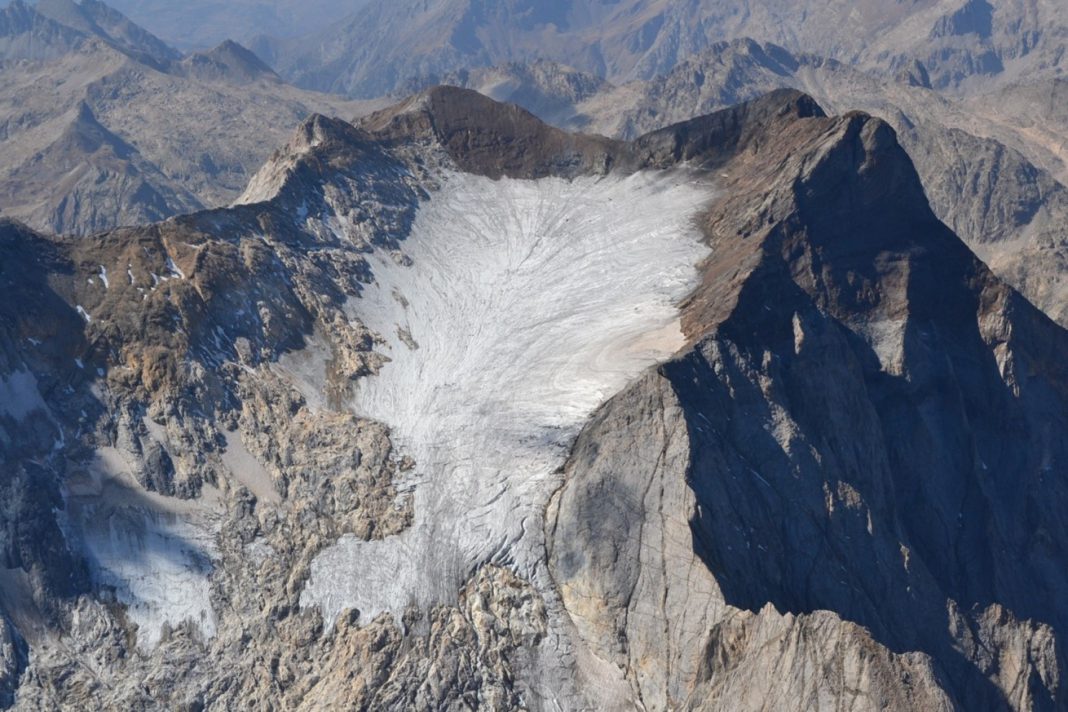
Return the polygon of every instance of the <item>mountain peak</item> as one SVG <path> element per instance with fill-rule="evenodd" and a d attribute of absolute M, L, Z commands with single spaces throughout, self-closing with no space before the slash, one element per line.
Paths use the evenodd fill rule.
<path fill-rule="evenodd" d="M 38 0 L 35 9 L 36 13 L 53 21 L 66 28 L 74 30 L 87 36 L 99 37 L 116 49 L 136 59 L 161 69 L 165 68 L 180 57 L 179 53 L 143 28 L 130 21 L 126 16 L 99 0 L 85 0 L 79 4 L 72 0 Z"/>
<path fill-rule="evenodd" d="M 182 61 L 182 65 L 187 73 L 202 79 L 218 79 L 243 84 L 263 79 L 275 82 L 282 82 L 277 74 L 252 51 L 232 40 L 226 40 L 209 51 L 191 54 Z"/>
<path fill-rule="evenodd" d="M 574 175 L 593 172 L 606 172 L 612 167 L 621 144 L 605 137 L 569 133 L 550 126 L 517 105 L 497 102 L 473 90 L 449 86 L 436 86 L 359 121 L 358 125 L 380 139 L 388 141 L 433 140 L 440 144 L 463 170 L 496 178 L 503 176 L 533 178 L 549 175 Z"/>
<path fill-rule="evenodd" d="M 753 100 L 710 114 L 674 124 L 639 137 L 634 144 L 643 163 L 663 167 L 686 161 L 712 166 L 722 163 L 738 154 L 756 138 L 767 134 L 775 128 L 793 124 L 797 119 L 822 118 L 827 116 L 816 101 L 806 94 L 792 89 L 779 89 Z"/>
<path fill-rule="evenodd" d="M 71 113 L 71 121 L 61 138 L 50 150 L 55 151 L 69 151 L 71 156 L 92 155 L 107 146 L 119 159 L 128 159 L 136 152 L 134 148 L 114 134 L 101 124 L 87 102 L 81 100 Z"/>
<path fill-rule="evenodd" d="M 715 325 L 747 324 L 732 336 L 740 343 L 749 343 L 746 329 L 796 307 L 780 296 L 797 289 L 826 312 L 847 323 L 876 321 L 912 314 L 934 319 L 939 311 L 963 318 L 956 306 L 967 300 L 965 284 L 995 284 L 993 277 L 963 243 L 934 215 L 912 162 L 887 122 L 861 112 L 826 118 L 800 94 L 790 102 L 808 114 L 806 120 L 764 124 L 764 132 L 726 130 L 727 144 L 735 143 L 738 150 L 725 161 L 727 196 L 710 215 L 707 229 L 715 251 L 707 269 L 710 276 L 688 308 L 689 332 L 705 333 Z M 945 279 L 921 283 L 917 275 L 940 275 Z M 783 331 L 781 339 L 794 338 Z"/>

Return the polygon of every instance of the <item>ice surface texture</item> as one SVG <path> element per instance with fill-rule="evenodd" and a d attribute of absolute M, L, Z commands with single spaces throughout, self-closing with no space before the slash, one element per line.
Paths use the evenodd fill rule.
<path fill-rule="evenodd" d="M 352 305 L 356 316 L 386 339 L 383 351 L 392 359 L 377 376 L 362 380 L 354 400 L 355 411 L 391 425 L 398 451 L 414 456 L 415 521 L 409 530 L 381 541 L 364 542 L 348 535 L 316 558 L 301 602 L 306 606 L 320 606 L 329 625 L 343 609 L 357 608 L 365 621 L 385 611 L 398 616 L 409 603 L 422 607 L 454 599 L 461 582 L 474 567 L 489 560 L 510 564 L 529 577 L 542 556 L 542 516 L 571 443 L 590 413 L 642 370 L 672 355 L 683 343 L 676 303 L 696 285 L 696 264 L 705 252 L 694 217 L 711 195 L 688 174 L 678 171 L 578 179 L 494 180 L 463 174 L 450 174 L 419 212 L 404 249 L 411 265 L 382 252 L 373 257 L 375 283 Z"/>
<path fill-rule="evenodd" d="M 129 619 L 138 626 L 138 645 L 149 650 L 158 644 L 166 626 L 174 627 L 187 621 L 193 623 L 206 639 L 215 634 L 216 618 L 210 600 L 210 560 L 207 553 L 210 549 L 212 532 L 199 527 L 183 517 L 142 508 L 125 507 L 112 509 L 84 532 L 87 556 L 96 582 L 114 589 L 117 600 L 126 605 Z"/>

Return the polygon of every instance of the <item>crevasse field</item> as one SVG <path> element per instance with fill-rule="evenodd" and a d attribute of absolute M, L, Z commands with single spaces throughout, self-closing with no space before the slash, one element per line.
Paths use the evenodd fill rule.
<path fill-rule="evenodd" d="M 384 252 L 373 257 L 375 281 L 351 306 L 355 315 L 381 336 L 390 362 L 358 386 L 352 408 L 391 427 L 396 450 L 417 460 L 407 485 L 414 488 L 415 524 L 400 535 L 367 543 L 349 535 L 317 556 L 301 602 L 306 606 L 320 606 L 329 626 L 344 609 L 358 609 L 364 622 L 387 610 L 398 618 L 409 603 L 423 607 L 454 598 L 468 571 L 487 561 L 507 563 L 532 580 L 542 579 L 537 569 L 543 553 L 542 515 L 572 441 L 593 411 L 644 369 L 671 356 L 683 343 L 677 304 L 696 284 L 696 264 L 705 253 L 694 217 L 709 197 L 708 187 L 695 185 L 688 174 L 680 171 L 577 179 L 497 180 L 452 173 L 418 212 L 413 230 L 402 246 L 411 263 L 406 266 Z"/>

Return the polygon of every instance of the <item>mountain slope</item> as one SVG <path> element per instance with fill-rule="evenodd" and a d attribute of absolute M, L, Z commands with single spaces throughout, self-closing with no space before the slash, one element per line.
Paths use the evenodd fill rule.
<path fill-rule="evenodd" d="M 164 219 L 176 211 L 191 211 L 203 207 L 194 195 L 178 188 L 152 164 L 144 160 L 134 148 L 104 128 L 86 103 L 80 103 L 73 112 L 61 119 L 70 123 L 54 142 L 9 173 L 0 185 L 0 200 L 6 205 L 23 203 L 22 216 L 33 224 L 44 225 L 57 232 L 76 226 L 88 232 L 109 228 L 117 224 L 145 224 Z"/>
<path fill-rule="evenodd" d="M 241 192 L 249 177 L 289 132 L 313 111 L 355 116 L 370 108 L 289 87 L 251 53 L 231 42 L 210 51 L 183 57 L 105 5 L 54 0 L 34 7 L 16 1 L 2 12 L 9 19 L 8 60 L 0 74 L 0 180 L 6 188 L 0 211 L 41 229 L 82 234 L 123 224 L 144 223 L 203 207 L 228 203 Z M 82 107 L 87 107 L 94 123 L 130 150 L 111 152 L 105 164 L 75 151 L 65 155 L 60 149 Z"/>
<path fill-rule="evenodd" d="M 726 165 L 731 181 L 763 188 L 733 191 L 707 218 L 713 256 L 702 266 L 706 281 L 685 310 L 694 348 L 608 403 L 578 442 L 550 520 L 550 563 L 567 605 L 581 620 L 585 638 L 627 670 L 636 687 L 669 707 L 703 700 L 708 709 L 760 709 L 760 698 L 749 695 L 744 682 L 755 670 L 730 658 L 759 644 L 788 648 L 766 685 L 780 690 L 782 672 L 804 669 L 805 649 L 790 644 L 811 637 L 775 620 L 779 612 L 804 617 L 825 609 L 862 625 L 889 650 L 927 652 L 954 705 L 964 709 L 1056 709 L 1064 695 L 1058 673 L 1064 656 L 1053 638 L 1064 612 L 1037 611 L 1060 597 L 1067 581 L 1047 557 L 1059 557 L 1059 544 L 1038 544 L 1034 535 L 1060 540 L 1061 450 L 1045 433 L 1063 426 L 1065 332 L 992 276 L 930 212 L 912 167 L 885 124 L 856 115 L 836 120 L 815 120 L 786 134 L 795 147 L 789 159 L 763 147 Z M 867 697 L 867 705 L 928 709 L 936 704 L 883 695 Z M 678 624 L 662 632 L 642 625 L 654 611 Z M 723 601 L 753 614 L 723 615 Z M 678 560 L 691 562 L 688 569 L 671 570 Z M 688 491 L 671 482 L 682 475 Z"/>
<path fill-rule="evenodd" d="M 39 14 L 52 19 L 60 24 L 91 36 L 101 37 L 121 51 L 161 67 L 179 59 L 179 53 L 154 36 L 99 0 L 82 0 L 78 4 L 72 0 L 38 0 L 33 7 Z"/>
<path fill-rule="evenodd" d="M 886 124 L 858 113 L 829 119 L 809 97 L 787 91 L 625 142 L 564 132 L 473 92 L 439 87 L 353 125 L 315 116 L 259 172 L 240 205 L 81 239 L 45 237 L 7 222 L 0 226 L 2 366 L 3 557 L 1 677 L 19 709 L 150 706 L 418 707 L 720 709 L 1053 708 L 1061 699 L 1065 530 L 1055 514 L 1063 507 L 1068 377 L 1060 360 L 1068 334 L 994 277 L 930 211 L 914 169 Z"/>
<path fill-rule="evenodd" d="M 4 60 L 31 59 L 39 60 L 52 58 L 70 51 L 80 44 L 84 38 L 83 34 L 36 12 L 33 7 L 19 0 L 14 0 L 0 11 L 0 57 Z"/>

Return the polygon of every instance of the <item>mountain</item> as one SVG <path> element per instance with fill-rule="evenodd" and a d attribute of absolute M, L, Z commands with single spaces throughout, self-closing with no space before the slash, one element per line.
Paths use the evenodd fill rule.
<path fill-rule="evenodd" d="M 758 144 L 726 165 L 727 197 L 707 216 L 712 256 L 703 264 L 703 285 L 685 307 L 683 323 L 695 346 L 610 401 L 579 439 L 549 518 L 550 566 L 568 607 L 582 611 L 580 628 L 602 653 L 629 670 L 644 699 L 660 709 L 699 700 L 712 709 L 763 709 L 770 689 L 776 700 L 807 699 L 793 687 L 824 662 L 815 640 L 840 645 L 844 632 L 826 630 L 820 612 L 830 610 L 861 626 L 892 652 L 921 650 L 930 656 L 949 699 L 915 698 L 917 690 L 860 692 L 858 706 L 900 709 L 1056 708 L 1063 695 L 1051 676 L 998 660 L 1006 643 L 1060 657 L 1052 632 L 1017 617 L 1061 587 L 1037 573 L 1043 554 L 1023 541 L 1059 517 L 1030 496 L 1060 489 L 1041 436 L 1051 398 L 1064 397 L 1061 385 L 1029 390 L 1010 373 L 1062 368 L 1054 352 L 1064 332 L 997 279 L 932 215 L 912 167 L 886 124 L 855 114 L 782 130 L 793 146 L 790 159 Z M 846 679 L 886 679 L 857 660 Z M 995 411 L 1007 418 L 988 436 L 980 414 Z M 1007 347 L 1006 318 L 1031 356 Z M 651 614 L 673 622 L 661 628 L 641 624 Z M 746 195 L 742 185 L 779 185 Z M 1034 422 L 1015 408 L 1037 405 Z M 723 601 L 748 613 L 723 614 Z M 836 705 L 814 689 L 808 699 Z M 770 650 L 770 661 L 746 658 Z M 1009 418 L 1022 429 L 1008 436 Z"/>
<path fill-rule="evenodd" d="M 83 234 L 124 224 L 142 224 L 209 206 L 225 205 L 239 194 L 254 171 L 302 120 L 315 111 L 352 117 L 382 104 L 363 105 L 292 88 L 245 48 L 229 41 L 210 51 L 183 56 L 102 3 L 46 0 L 33 7 L 17 0 L 0 12 L 0 50 L 5 58 L 0 76 L 0 212 L 42 230 Z M 87 142 L 71 139 L 71 134 L 108 136 Z"/>
<path fill-rule="evenodd" d="M 915 161 L 936 212 L 1001 275 L 1062 323 L 1068 323 L 1066 270 L 1068 255 L 1065 150 L 1068 123 L 1058 108 L 1068 30 L 1058 4 L 1037 0 L 931 0 L 911 3 L 761 2 L 627 0 L 623 2 L 483 3 L 460 0 L 453 2 L 383 4 L 369 7 L 320 36 L 254 45 L 283 75 L 304 86 L 359 95 L 413 90 L 440 83 L 474 88 L 494 98 L 518 103 L 558 126 L 626 138 L 738 103 L 780 87 L 800 88 L 837 113 L 859 108 L 890 120 Z"/>
<path fill-rule="evenodd" d="M 61 55 L 72 50 L 84 40 L 84 34 L 57 22 L 36 12 L 33 7 L 20 0 L 14 0 L 0 12 L 0 56 L 3 60 L 20 59 L 46 59 Z"/>
<path fill-rule="evenodd" d="M 49 18 L 62 25 L 76 30 L 86 35 L 100 37 L 123 52 L 148 62 L 163 66 L 180 58 L 179 53 L 120 13 L 98 0 L 82 0 L 78 4 L 72 0 L 38 0 L 34 6 L 38 14 Z"/>
<path fill-rule="evenodd" d="M 11 222 L 0 223 L 0 491 L 0 556 L 0 701 L 18 709 L 128 707 L 759 709 L 1054 709 L 1064 701 L 1065 488 L 1068 333 L 994 276 L 929 209 L 919 177 L 888 124 L 857 112 L 829 118 L 811 98 L 789 90 L 625 141 L 553 129 L 525 111 L 466 90 L 436 87 L 352 124 L 315 115 L 264 165 L 235 206 L 76 239 L 46 236 Z"/>
<path fill-rule="evenodd" d="M 987 89 L 992 82 L 1016 82 L 1021 77 L 1064 76 L 1063 51 L 1068 31 L 1058 3 L 1051 0 L 923 0 L 889 3 L 872 0 L 845 3 L 835 0 L 739 2 L 728 0 L 559 0 L 550 2 L 465 0 L 372 2 L 317 36 L 255 42 L 253 49 L 287 78 L 304 87 L 368 98 L 393 91 L 411 78 L 499 64 L 544 59 L 560 62 L 616 83 L 658 76 L 714 43 L 746 37 L 777 44 L 794 53 L 813 53 L 890 76 L 920 63 L 934 88 L 968 92 Z"/>
<path fill-rule="evenodd" d="M 611 135 L 630 136 L 742 101 L 774 88 L 793 87 L 807 92 L 836 113 L 856 108 L 887 118 L 915 162 L 935 212 L 999 273 L 1050 314 L 1065 323 L 1066 274 L 1063 268 L 1068 252 L 1068 236 L 1063 227 L 1068 216 L 1068 194 L 1063 185 L 1064 168 L 1055 137 L 1068 135 L 1068 126 L 1052 111 L 1044 122 L 1038 112 L 1030 125 L 1002 107 L 1039 106 L 1039 101 L 953 101 L 924 86 L 877 78 L 834 61 L 808 55 L 794 56 L 777 47 L 741 40 L 720 45 L 685 61 L 662 78 L 602 93 L 573 108 L 570 124 Z M 1044 134 L 1033 128 L 1037 122 L 1049 132 Z"/>
<path fill-rule="evenodd" d="M 260 80 L 274 81 L 280 84 L 281 80 L 276 73 L 249 50 L 230 40 L 226 41 L 209 51 L 192 53 L 182 61 L 181 66 L 187 76 L 209 81 L 216 80 L 247 84 Z"/>
<path fill-rule="evenodd" d="M 441 75 L 434 74 L 409 81 L 407 88 L 411 94 L 430 86 L 447 85 L 473 89 L 498 101 L 517 104 L 554 125 L 572 127 L 590 121 L 579 114 L 586 103 L 611 92 L 615 87 L 605 80 L 561 64 L 544 60 L 537 60 L 529 63 L 508 63 L 494 67 L 465 69 Z M 611 131 L 600 131 L 607 134 Z"/>
<path fill-rule="evenodd" d="M 299 36 L 324 30 L 339 19 L 358 10 L 371 0 L 273 0 L 269 3 L 258 0 L 233 0 L 223 3 L 206 0 L 191 0 L 181 3 L 167 2 L 163 0 L 113 0 L 112 5 L 135 21 L 172 45 L 185 50 L 199 50 L 230 39 L 245 42 L 259 36 L 286 37 Z"/>
<path fill-rule="evenodd" d="M 202 207 L 195 196 L 185 191 L 175 190 L 173 183 L 131 146 L 102 126 L 86 103 L 82 102 L 69 114 L 59 119 L 67 124 L 56 140 L 10 172 L 0 184 L 0 199 L 4 205 L 23 204 L 27 221 L 59 231 L 77 225 L 86 231 L 105 229 L 116 224 L 137 224 L 150 223 L 171 216 L 175 211 L 188 212 Z"/>
<path fill-rule="evenodd" d="M 781 47 L 742 39 L 718 44 L 687 59 L 662 77 L 617 86 L 565 66 L 546 62 L 529 65 L 514 64 L 447 75 L 445 81 L 477 90 L 499 100 L 517 102 L 555 125 L 629 139 L 657 128 L 739 103 L 781 87 L 803 90 L 836 113 L 858 108 L 885 118 L 896 130 L 900 140 L 913 159 L 936 214 L 1005 279 L 1061 323 L 1068 324 L 1068 271 L 1068 238 L 1063 227 L 1068 217 L 1068 195 L 1061 180 L 1064 174 L 1059 136 L 1068 135 L 1068 127 L 1052 102 L 1038 100 L 1047 89 L 1056 97 L 1058 81 L 1005 89 L 1001 101 L 958 101 L 933 91 L 919 75 L 907 73 L 887 80 L 820 56 L 792 54 Z M 1022 107 L 1035 107 L 1028 117 Z"/>

